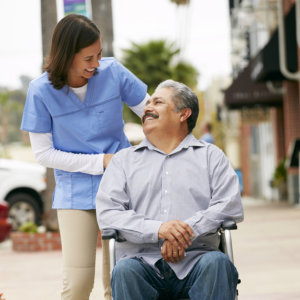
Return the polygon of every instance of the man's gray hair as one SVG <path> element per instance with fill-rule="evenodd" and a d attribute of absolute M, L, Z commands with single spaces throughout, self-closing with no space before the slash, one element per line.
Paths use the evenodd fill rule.
<path fill-rule="evenodd" d="M 199 112 L 199 108 L 198 99 L 196 95 L 189 87 L 182 83 L 174 81 L 169 79 L 160 83 L 157 87 L 155 91 L 156 91 L 162 88 L 169 88 L 173 90 L 174 92 L 172 99 L 174 102 L 177 112 L 184 108 L 190 108 L 192 113 L 190 117 L 187 120 L 189 134 L 192 131 L 196 124 Z"/>

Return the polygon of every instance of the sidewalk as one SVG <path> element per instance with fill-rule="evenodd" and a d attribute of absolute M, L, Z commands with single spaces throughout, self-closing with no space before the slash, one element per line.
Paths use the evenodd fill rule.
<path fill-rule="evenodd" d="M 238 230 L 232 232 L 235 263 L 239 271 L 242 282 L 239 286 L 239 300 L 300 300 L 300 209 L 286 204 L 266 204 L 255 199 L 244 198 L 245 216 L 245 222 L 238 224 Z M 6 300 L 19 300 L 23 299 L 36 300 L 53 300 L 60 299 L 61 276 L 62 272 L 60 251 L 29 253 L 19 253 L 11 251 L 10 242 L 0 243 L 0 292 L 4 293 Z M 101 265 L 101 249 L 97 251 L 97 266 L 95 288 L 89 300 L 102 300 Z"/>
<path fill-rule="evenodd" d="M 233 244 L 235 263 L 240 275 L 242 282 L 239 287 L 240 300 L 293 300 L 300 299 L 300 209 L 285 203 L 273 203 L 265 204 L 256 200 L 244 198 L 245 218 L 244 222 L 238 224 L 238 230 L 232 232 Z"/>
<path fill-rule="evenodd" d="M 61 282 L 62 274 L 62 259 L 60 251 L 40 252 L 29 253 L 23 252 L 15 252 L 11 250 L 11 244 L 9 240 L 3 244 L 0 244 L 0 292 L 4 293 L 5 300 L 56 300 L 60 299 Z M 90 298 L 90 300 L 104 300 L 101 278 L 102 251 L 99 247 L 97 250 L 96 265 L 95 286 Z"/>

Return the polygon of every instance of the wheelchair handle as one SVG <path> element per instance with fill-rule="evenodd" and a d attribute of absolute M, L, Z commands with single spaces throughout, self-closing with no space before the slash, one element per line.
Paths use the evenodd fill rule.
<path fill-rule="evenodd" d="M 126 239 L 120 236 L 120 235 L 117 230 L 113 229 L 103 229 L 101 232 L 101 238 L 104 240 L 108 240 L 113 239 L 118 242 L 122 242 L 126 241 Z"/>
<path fill-rule="evenodd" d="M 228 221 L 224 221 L 221 225 L 221 228 L 224 230 L 235 230 L 237 229 L 237 225 L 235 221 L 231 220 L 226 220 Z"/>

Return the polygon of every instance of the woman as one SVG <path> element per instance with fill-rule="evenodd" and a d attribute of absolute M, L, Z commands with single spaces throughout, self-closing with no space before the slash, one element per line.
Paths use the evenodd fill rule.
<path fill-rule="evenodd" d="M 146 86 L 124 67 L 112 58 L 101 58 L 102 47 L 100 37 L 100 31 L 92 21 L 81 15 L 72 14 L 65 17 L 57 24 L 53 34 L 52 43 L 49 57 L 45 67 L 46 72 L 30 83 L 24 111 L 21 129 L 29 132 L 32 149 L 38 162 L 48 168 L 54 168 L 56 184 L 53 200 L 53 208 L 57 209 L 58 219 L 62 242 L 63 262 L 64 266 L 62 299 L 82 300 L 88 299 L 92 289 L 94 280 L 96 248 L 98 232 L 95 210 L 95 198 L 101 177 L 113 154 L 123 148 L 130 146 L 123 130 L 122 108 L 124 102 L 132 108 L 137 114 L 141 115 L 146 101 L 149 97 Z"/>

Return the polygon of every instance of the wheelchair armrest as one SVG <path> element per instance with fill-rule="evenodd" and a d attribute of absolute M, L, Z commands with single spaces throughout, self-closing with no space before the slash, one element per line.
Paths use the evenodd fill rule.
<path fill-rule="evenodd" d="M 115 241 L 119 242 L 123 242 L 127 240 L 126 239 L 120 236 L 119 232 L 117 230 L 113 229 L 105 229 L 101 231 L 101 236 L 102 240 L 106 240 L 115 239 Z"/>
<path fill-rule="evenodd" d="M 221 229 L 226 230 L 235 230 L 237 229 L 237 225 L 235 221 L 231 220 L 226 220 L 228 221 L 224 221 L 221 225 Z"/>
<path fill-rule="evenodd" d="M 103 240 L 116 239 L 117 237 L 117 231 L 113 229 L 105 229 L 101 231 L 101 237 Z"/>
<path fill-rule="evenodd" d="M 127 240 L 123 237 L 121 237 L 118 231 L 114 229 L 105 229 L 101 231 L 101 236 L 103 240 L 115 239 L 118 242 L 123 242 Z M 235 221 L 231 220 L 226 220 L 228 221 L 224 221 L 221 225 L 221 229 L 226 230 L 233 230 L 237 229 L 237 226 Z"/>

